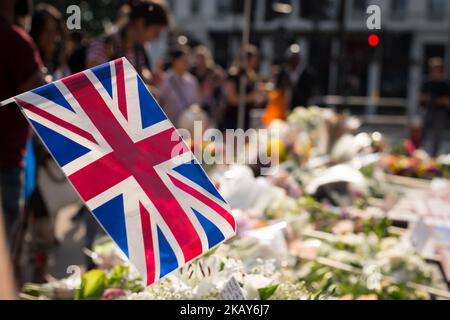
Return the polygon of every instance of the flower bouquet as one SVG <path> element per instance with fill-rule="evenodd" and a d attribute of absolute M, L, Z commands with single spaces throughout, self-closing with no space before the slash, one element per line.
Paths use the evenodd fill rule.
<path fill-rule="evenodd" d="M 416 150 L 413 144 L 409 141 L 405 141 L 402 146 L 396 148 L 381 161 L 381 165 L 387 173 L 401 176 L 424 179 L 430 179 L 442 176 L 441 169 L 437 162 L 432 158 L 423 150 Z"/>
<path fill-rule="evenodd" d="M 394 238 L 379 239 L 375 234 L 361 235 L 341 236 L 331 241 L 319 240 L 320 246 L 316 257 L 302 261 L 298 274 L 309 291 L 319 291 L 323 294 L 345 299 L 429 299 L 433 289 L 428 285 L 434 285 L 434 281 L 430 267 L 414 253 L 413 249 L 405 245 L 401 240 Z"/>

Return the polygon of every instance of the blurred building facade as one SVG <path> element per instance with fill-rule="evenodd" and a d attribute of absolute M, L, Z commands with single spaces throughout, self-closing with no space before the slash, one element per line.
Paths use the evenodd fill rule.
<path fill-rule="evenodd" d="M 253 0 L 251 41 L 260 48 L 262 55 L 261 72 L 269 73 L 271 64 L 281 62 L 285 51 L 293 43 L 300 44 L 306 62 L 315 68 L 319 75 L 322 91 L 326 94 L 332 94 L 354 96 L 372 96 L 404 98 L 407 113 L 411 115 L 417 111 L 416 94 L 425 75 L 426 63 L 429 57 L 438 56 L 445 58 L 448 70 L 450 70 L 450 2 L 445 0 L 300 0 Z M 177 32 L 184 34 L 193 41 L 205 44 L 211 48 L 218 63 L 228 67 L 240 45 L 243 22 L 243 0 L 166 0 L 175 18 Z M 368 46 L 367 37 L 372 31 L 367 29 L 366 22 L 368 15 L 365 10 L 372 4 L 379 5 L 381 9 L 381 30 L 376 32 L 380 38 L 380 44 L 375 48 Z"/>

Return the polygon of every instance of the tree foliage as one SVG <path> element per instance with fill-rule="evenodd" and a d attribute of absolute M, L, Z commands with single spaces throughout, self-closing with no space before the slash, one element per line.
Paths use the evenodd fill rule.
<path fill-rule="evenodd" d="M 66 0 L 35 0 L 35 6 L 40 3 L 47 3 L 52 5 L 60 11 L 65 21 L 69 15 L 65 12 L 70 5 L 76 5 L 80 6 L 81 12 L 81 31 L 84 35 L 91 36 L 95 36 L 102 33 L 106 25 L 113 23 L 117 17 L 120 7 L 128 2 L 125 0 L 104 0 L 88 1 Z"/>

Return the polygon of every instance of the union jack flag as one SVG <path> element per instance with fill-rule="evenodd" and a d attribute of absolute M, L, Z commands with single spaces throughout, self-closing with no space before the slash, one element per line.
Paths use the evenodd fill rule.
<path fill-rule="evenodd" d="M 151 284 L 191 260 L 204 253 L 235 234 L 235 221 L 226 202 L 218 192 L 132 66 L 124 57 L 13 97 L 83 200 L 105 230 L 139 271 L 147 285 Z"/>

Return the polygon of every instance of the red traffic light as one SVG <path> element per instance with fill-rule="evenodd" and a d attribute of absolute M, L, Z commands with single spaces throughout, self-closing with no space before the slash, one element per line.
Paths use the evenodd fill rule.
<path fill-rule="evenodd" d="M 368 42 L 371 47 L 376 47 L 379 43 L 379 39 L 378 35 L 374 34 L 370 34 L 368 38 Z"/>

